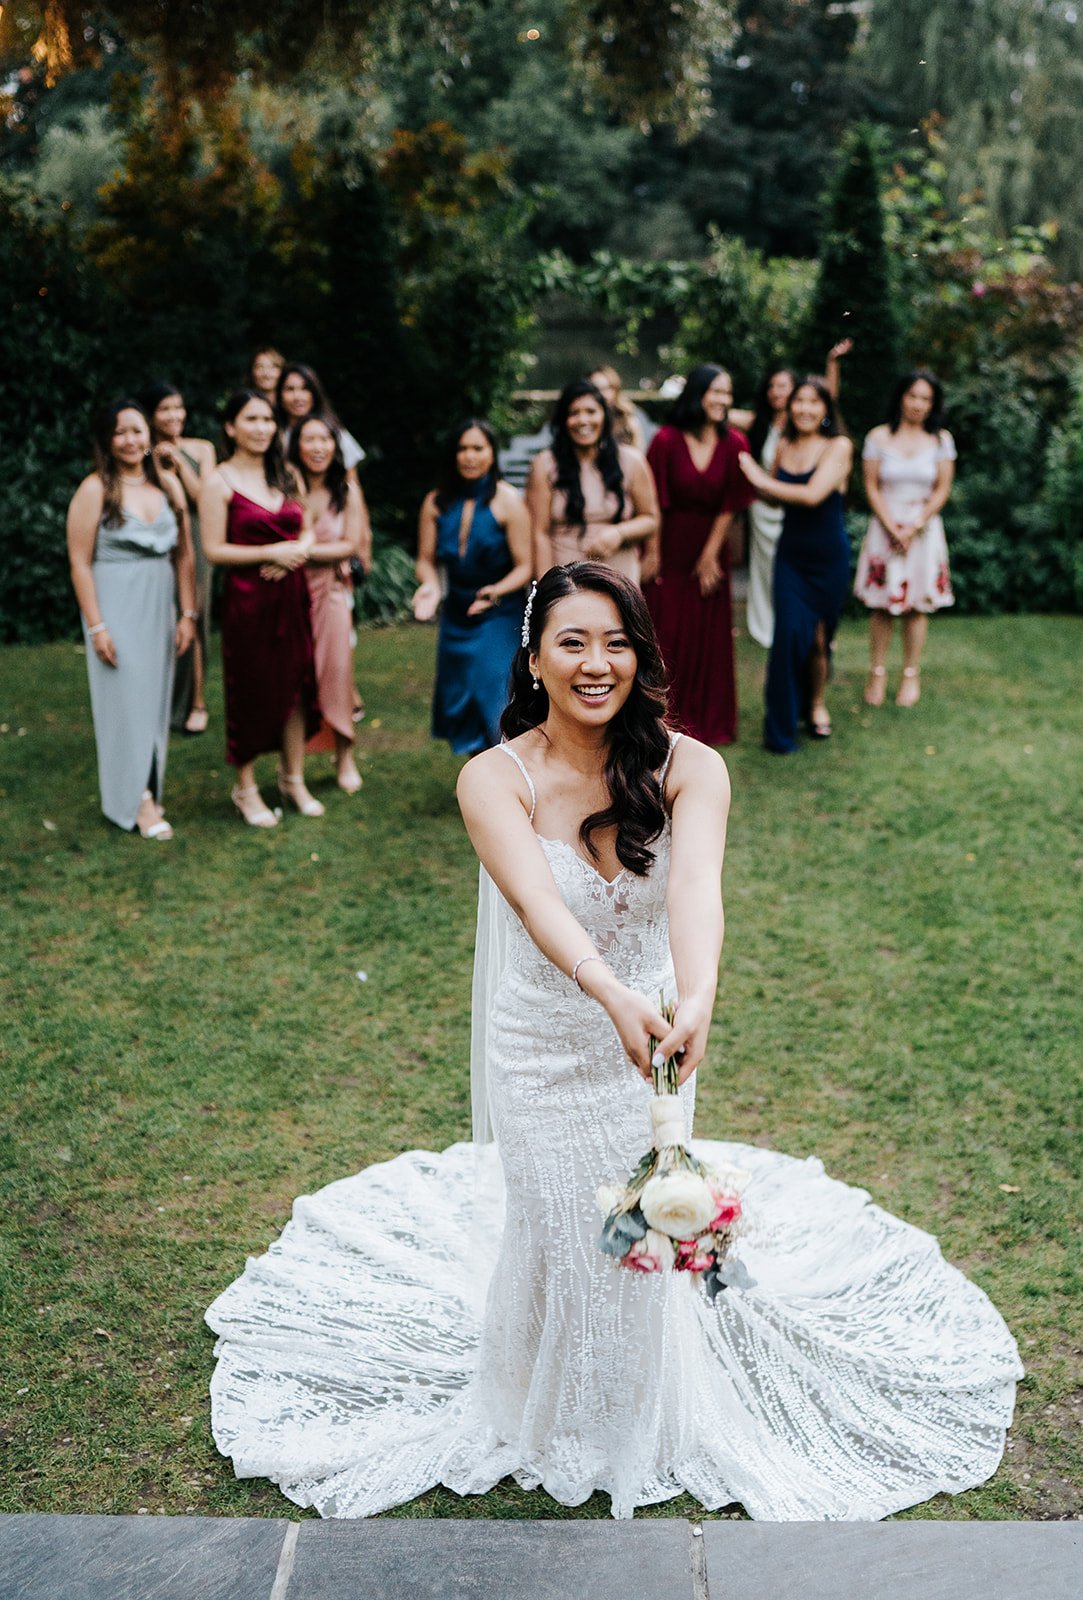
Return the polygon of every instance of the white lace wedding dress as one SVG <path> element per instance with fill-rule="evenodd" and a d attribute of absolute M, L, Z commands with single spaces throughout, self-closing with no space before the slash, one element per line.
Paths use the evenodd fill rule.
<path fill-rule="evenodd" d="M 442 1484 L 461 1494 L 485 1492 L 506 1474 L 571 1506 L 603 1489 L 616 1517 L 687 1490 L 708 1509 L 739 1501 L 755 1519 L 877 1519 L 936 1494 L 974 1487 L 996 1470 L 1022 1370 L 1013 1338 L 985 1294 L 944 1261 L 934 1238 L 879 1209 L 864 1192 L 827 1178 L 820 1164 L 742 1145 L 696 1143 L 705 1158 L 750 1170 L 739 1256 L 753 1286 L 724 1290 L 712 1305 L 687 1274 L 644 1276 L 620 1269 L 598 1251 L 597 1184 L 626 1176 L 649 1142 L 648 1088 L 629 1066 L 606 1014 L 541 955 L 502 900 L 506 951 L 488 1015 L 488 1100 L 498 1146 L 461 1143 L 439 1154 L 413 1150 L 298 1200 L 282 1237 L 214 1302 L 206 1318 L 219 1337 L 212 1392 L 214 1440 L 240 1476 L 272 1478 L 290 1499 L 330 1517 L 369 1516 Z M 673 986 L 665 904 L 669 851 L 667 827 L 649 877 L 623 872 L 610 884 L 569 844 L 540 840 L 561 894 L 624 983 L 648 995 Z"/>

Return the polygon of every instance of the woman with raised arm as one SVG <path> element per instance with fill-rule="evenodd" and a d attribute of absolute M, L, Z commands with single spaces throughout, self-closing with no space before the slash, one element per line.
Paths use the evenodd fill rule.
<path fill-rule="evenodd" d="M 737 467 L 737 459 L 748 440 L 728 422 L 733 393 L 731 377 L 722 367 L 707 362 L 692 370 L 664 425 L 653 438 L 648 455 L 661 506 L 658 576 L 646 591 L 670 681 L 671 705 L 676 725 L 708 744 L 732 743 L 737 734 L 737 695 L 728 537 L 735 515 L 750 503 L 754 495 Z"/>
<path fill-rule="evenodd" d="M 782 505 L 758 497 L 749 508 L 749 576 L 747 606 L 747 624 L 750 637 L 765 649 L 770 649 L 774 624 L 772 592 L 775 556 L 784 514 Z M 766 472 L 771 474 L 786 425 L 789 399 L 798 381 L 798 374 L 788 367 L 778 365 L 768 372 L 759 390 L 754 411 L 731 411 L 731 420 L 748 435 L 750 453 Z M 840 362 L 852 350 L 852 340 L 847 339 L 835 344 L 828 353 L 825 368 L 826 384 L 835 401 L 839 400 L 841 383 Z"/>
<path fill-rule="evenodd" d="M 902 619 L 903 667 L 895 704 L 907 709 L 920 699 L 920 665 L 931 613 L 954 604 L 941 510 L 950 496 L 954 481 L 956 450 L 952 436 L 943 425 L 943 389 L 938 379 L 930 372 L 920 368 L 899 378 L 890 401 L 887 421 L 869 432 L 862 451 L 865 488 L 872 514 L 859 556 L 854 592 L 868 608 L 870 625 L 870 667 L 863 699 L 876 708 L 885 702 L 887 657 L 896 615 Z"/>
<path fill-rule="evenodd" d="M 305 572 L 309 590 L 319 704 L 325 725 L 333 734 L 338 788 L 351 795 L 363 786 L 353 755 L 356 732 L 353 713 L 354 673 L 352 644 L 353 589 L 349 562 L 356 557 L 366 575 L 372 567 L 372 533 L 364 497 L 357 483 L 348 480 L 337 425 L 329 418 L 310 413 L 292 433 L 289 461 L 304 482 L 314 541 Z M 318 742 L 313 748 L 327 748 Z"/>
<path fill-rule="evenodd" d="M 137 829 L 144 838 L 165 841 L 174 835 L 161 807 L 169 733 L 169 718 L 175 658 L 192 649 L 196 621 L 194 573 L 184 492 L 176 476 L 160 467 L 152 452 L 149 420 L 137 402 L 125 399 L 108 405 L 97 420 L 94 435 L 95 471 L 81 482 L 68 509 L 67 536 L 71 575 L 82 618 L 103 814 L 122 829 Z"/>
<path fill-rule="evenodd" d="M 476 1144 L 405 1153 L 298 1202 L 289 1229 L 209 1309 L 219 1339 L 212 1391 L 214 1437 L 244 1475 L 272 1477 L 294 1501 L 335 1517 L 370 1516 L 443 1484 L 459 1494 L 486 1492 L 507 1475 L 572 1507 L 600 1489 L 619 1518 L 688 1490 L 710 1509 L 740 1500 L 753 1517 L 775 1520 L 871 1519 L 988 1477 L 999 1461 L 1020 1366 L 1012 1337 L 984 1295 L 941 1259 L 934 1241 L 825 1175 L 820 1164 L 748 1146 L 696 1144 L 709 1163 L 746 1168 L 745 1225 L 726 1291 L 713 1303 L 695 1289 L 688 1272 L 641 1254 L 642 1273 L 618 1269 L 598 1248 L 597 1185 L 628 1173 L 650 1140 L 651 1052 L 680 1060 L 676 1123 L 690 1136 L 696 1070 L 704 1063 L 723 936 L 721 873 L 730 787 L 720 755 L 666 728 L 663 668 L 642 595 L 626 577 L 598 563 L 550 569 L 529 601 L 503 725 L 508 742 L 469 761 L 457 781 L 463 818 L 482 865 L 474 987 L 472 1083 Z"/>
<path fill-rule="evenodd" d="M 829 675 L 831 645 L 849 586 L 850 548 L 844 520 L 844 498 L 853 458 L 851 441 L 842 431 L 835 401 L 823 378 L 809 375 L 795 387 L 788 405 L 788 421 L 772 475 L 766 472 L 745 452 L 739 464 L 755 490 L 766 498 L 775 500 L 784 507 L 783 529 L 779 540 L 774 575 L 775 626 L 765 685 L 764 747 L 780 755 L 798 750 L 798 723 L 803 716 L 814 739 L 830 738 L 832 727 L 824 696 Z"/>
<path fill-rule="evenodd" d="M 221 629 L 226 712 L 226 759 L 238 772 L 230 797 L 247 824 L 267 829 L 279 820 L 262 799 L 256 780 L 254 760 L 263 753 L 279 751 L 278 786 L 283 799 L 307 817 L 321 816 L 325 808 L 306 789 L 303 767 L 305 742 L 320 726 L 308 589 L 303 569 L 314 543 L 300 485 L 283 459 L 274 414 L 269 402 L 254 390 L 240 390 L 228 400 L 222 418 L 229 454 L 204 486 L 200 501 L 201 530 L 208 561 L 225 568 Z"/>
<path fill-rule="evenodd" d="M 206 665 L 209 651 L 211 596 L 211 569 L 203 552 L 198 523 L 198 503 L 202 485 L 216 465 L 216 454 L 211 441 L 185 436 L 186 409 L 181 391 L 161 380 L 148 386 L 139 397 L 151 424 L 154 458 L 163 469 L 176 475 L 186 496 L 195 568 L 195 608 L 199 614 L 193 648 L 178 659 L 174 680 L 171 725 L 172 729 L 196 736 L 206 731 L 209 717 L 205 696 Z"/>
<path fill-rule="evenodd" d="M 416 573 L 420 584 L 413 601 L 415 619 L 426 623 L 441 609 L 432 713 L 432 737 L 447 740 L 456 754 L 474 754 L 500 741 L 500 718 L 506 704 L 511 663 L 519 644 L 525 587 L 531 575 L 530 516 L 515 488 L 499 477 L 495 436 L 485 420 L 469 417 L 452 430 L 445 445 L 437 487 L 426 496 L 420 511 Z"/>
<path fill-rule="evenodd" d="M 535 569 L 540 577 L 552 567 L 584 559 L 604 562 L 639 583 L 643 550 L 657 532 L 659 516 L 655 485 L 643 454 L 629 445 L 616 443 L 612 418 L 602 394 L 589 379 L 570 382 L 559 397 L 551 423 L 552 445 L 534 458 L 528 479 L 527 500 L 533 528 Z"/>

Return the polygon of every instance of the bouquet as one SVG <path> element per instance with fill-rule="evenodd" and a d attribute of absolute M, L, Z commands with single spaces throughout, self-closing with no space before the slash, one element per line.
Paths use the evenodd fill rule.
<path fill-rule="evenodd" d="M 725 1264 L 742 1212 L 740 1193 L 750 1174 L 734 1169 L 719 1171 L 706 1167 L 684 1143 L 684 1114 L 678 1094 L 678 1060 L 675 1056 L 652 1068 L 654 1096 L 649 1105 L 654 1141 L 624 1185 L 603 1185 L 596 1196 L 605 1220 L 598 1245 L 622 1267 L 646 1274 L 673 1270 L 697 1276 L 712 1302 L 726 1283 L 738 1282 L 745 1275 Z M 662 1013 L 672 1025 L 675 1007 L 663 1003 Z M 649 1045 L 653 1062 L 659 1042 L 652 1038 Z"/>

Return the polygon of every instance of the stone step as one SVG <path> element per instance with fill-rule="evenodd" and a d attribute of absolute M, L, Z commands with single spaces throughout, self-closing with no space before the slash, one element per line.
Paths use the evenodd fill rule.
<path fill-rule="evenodd" d="M 1083 1525 L 1079 1522 L 910 1522 L 785 1524 L 644 1519 L 627 1522 L 382 1519 L 359 1521 L 33 1515 L 0 1516 L 0 1600 L 1078 1600 L 1083 1591 Z"/>

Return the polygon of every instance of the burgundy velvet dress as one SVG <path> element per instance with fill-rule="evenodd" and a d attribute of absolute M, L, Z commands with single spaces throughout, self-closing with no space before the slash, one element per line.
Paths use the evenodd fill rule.
<path fill-rule="evenodd" d="M 303 707 L 306 737 L 311 737 L 320 726 L 308 587 L 303 567 L 278 580 L 262 579 L 258 566 L 226 568 L 221 623 L 226 715 L 227 762 L 239 767 L 263 753 L 280 750 L 284 726 L 294 708 Z M 227 542 L 243 545 L 266 545 L 298 539 L 304 522 L 301 506 L 288 499 L 273 513 L 234 489 L 227 516 Z"/>
<path fill-rule="evenodd" d="M 670 680 L 670 705 L 674 724 L 702 742 L 718 746 L 736 739 L 737 715 L 729 544 L 724 545 L 719 556 L 724 578 L 716 591 L 705 599 L 693 570 L 718 515 L 741 510 L 750 505 L 755 493 L 738 467 L 738 454 L 749 446 L 742 432 L 731 427 L 719 440 L 705 470 L 697 469 L 682 431 L 669 425 L 662 427 L 652 441 L 647 457 L 656 480 L 662 516 L 659 578 L 645 590 Z"/>

